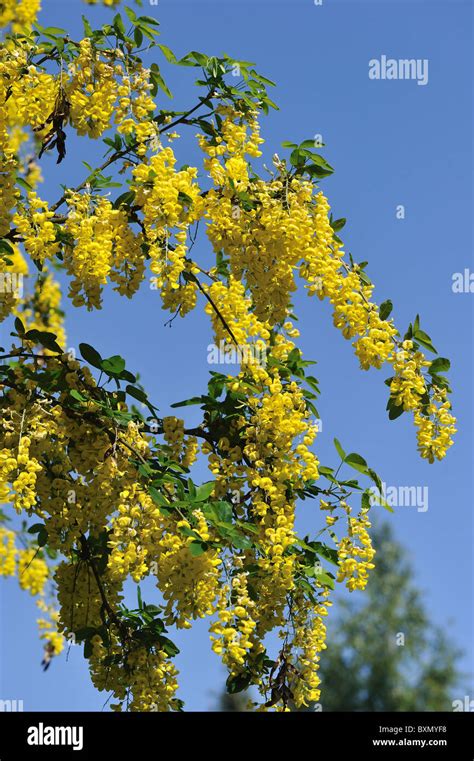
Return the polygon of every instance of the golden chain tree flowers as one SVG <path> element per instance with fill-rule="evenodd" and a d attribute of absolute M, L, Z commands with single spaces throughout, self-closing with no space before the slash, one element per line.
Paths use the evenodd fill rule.
<path fill-rule="evenodd" d="M 436 351 L 418 316 L 403 334 L 393 323 L 391 301 L 376 305 L 365 265 L 346 256 L 340 235 L 345 219 L 334 220 L 321 184 L 334 170 L 310 141 L 284 144 L 288 157 L 268 156 L 259 120 L 274 105 L 266 91 L 273 84 L 246 62 L 192 52 L 180 59 L 158 40 L 158 21 L 128 7 L 97 30 L 86 19 L 81 39 L 35 23 L 39 2 L 23 0 L 15 17 L 10 3 L 4 3 L 0 18 L 7 31 L 0 53 L 0 188 L 0 319 L 3 328 L 0 353 L 0 576 L 17 576 L 20 586 L 37 597 L 46 668 L 67 642 L 82 643 L 94 686 L 112 696 L 112 710 L 182 710 L 172 630 L 192 628 L 195 619 L 209 618 L 211 647 L 227 668 L 230 693 L 257 686 L 256 710 L 292 710 L 320 699 L 319 655 L 327 647 L 325 622 L 335 584 L 342 583 L 351 591 L 364 589 L 376 559 L 370 536 L 372 499 L 385 507 L 380 478 L 360 454 L 345 451 L 335 438 L 339 467 L 321 465 L 317 453 L 318 384 L 299 348 L 293 300 L 300 286 L 314 302 L 329 300 L 334 326 L 351 343 L 363 371 L 390 366 L 387 409 L 390 421 L 406 413 L 413 415 L 419 454 L 431 463 L 446 456 L 456 429 L 449 400 L 448 359 L 425 356 Z M 184 417 L 161 415 L 121 356 L 104 357 L 90 343 L 81 343 L 77 353 L 68 351 L 57 274 L 67 287 L 65 296 L 76 309 L 101 310 L 104 290 L 111 288 L 131 300 L 147 285 L 170 316 L 193 319 L 192 310 L 204 311 L 225 361 L 238 362 L 235 374 L 211 372 L 206 392 L 173 405 L 177 409 L 200 405 L 201 424 L 189 426 Z M 78 186 L 59 189 L 56 202 L 48 202 L 39 192 L 45 153 L 67 163 L 70 135 L 106 146 L 102 165 L 91 167 Z M 163 101 L 170 93 L 159 67 L 163 59 L 175 66 L 199 70 L 198 96 L 185 110 L 170 110 Z M 295 524 L 299 501 L 317 499 L 313 536 L 299 537 Z M 178 130 L 188 130 L 201 156 L 196 166 L 182 165 Z M 206 457 L 211 479 L 200 485 L 193 481 L 193 463 Z M 129 608 L 126 592 L 129 581 L 137 585 L 137 606 Z M 143 601 L 140 582 L 152 580 L 153 598 Z M 277 632 L 281 645 L 267 652 L 268 633 Z M 357 471 L 365 482 L 339 474 L 342 466 Z M 256 171 L 259 157 L 267 161 L 264 177 Z M 239 67 L 240 84 L 231 75 Z"/>

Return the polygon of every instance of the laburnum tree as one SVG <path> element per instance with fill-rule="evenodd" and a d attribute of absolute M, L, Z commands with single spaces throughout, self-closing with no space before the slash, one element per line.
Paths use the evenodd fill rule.
<path fill-rule="evenodd" d="M 272 84 L 248 62 L 191 52 L 179 59 L 158 38 L 158 20 L 129 7 L 96 30 L 85 17 L 83 38 L 37 23 L 39 0 L 4 0 L 0 5 L 4 36 L 0 54 L 0 187 L 0 318 L 4 320 L 0 366 L 0 499 L 4 506 L 0 526 L 0 574 L 17 577 L 21 587 L 35 595 L 43 616 L 39 621 L 46 663 L 70 641 L 83 644 L 93 684 L 111 695 L 113 710 L 181 710 L 172 629 L 191 628 L 193 620 L 209 616 L 212 648 L 227 667 L 230 694 L 255 686 L 261 697 L 255 710 L 287 710 L 319 700 L 318 660 L 325 646 L 325 619 L 335 583 L 363 590 L 374 559 L 368 514 L 374 502 L 384 506 L 380 478 L 358 453 L 346 453 L 336 438 L 336 467 L 321 466 L 312 446 L 316 435 L 318 383 L 298 347 L 292 299 L 299 282 L 314 301 L 327 299 L 332 304 L 334 326 L 351 342 L 363 370 L 390 366 L 387 409 L 391 421 L 404 413 L 413 414 L 419 453 L 431 463 L 444 457 L 456 428 L 448 397 L 447 358 L 426 359 L 423 349 L 436 353 L 418 318 L 401 334 L 390 319 L 391 301 L 376 306 L 365 264 L 345 255 L 339 234 L 345 220 L 334 220 L 320 184 L 333 170 L 311 141 L 284 145 L 288 158 L 263 156 L 271 169 L 256 171 L 263 147 L 258 118 L 274 106 L 267 93 Z M 73 307 L 98 311 L 106 287 L 130 299 L 143 287 L 153 287 L 172 320 L 204 307 L 221 351 L 238 364 L 233 375 L 211 371 L 207 391 L 173 406 L 200 405 L 202 422 L 190 428 L 182 418 L 161 415 L 121 356 L 104 357 L 84 339 L 76 353 L 67 349 L 56 270 L 62 271 Z M 55 202 L 48 202 L 37 192 L 45 153 L 67 162 L 70 133 L 104 144 L 104 161 L 76 186 L 59 189 Z M 182 111 L 162 107 L 169 91 L 159 66 L 162 61 L 197 72 L 196 95 Z M 299 537 L 294 528 L 297 503 L 316 498 L 322 511 L 314 536 Z M 156 597 L 130 610 L 124 603 L 124 584 L 151 578 L 156 582 Z M 179 128 L 189 131 L 202 155 L 202 166 L 178 166 Z M 193 462 L 206 456 L 213 479 L 198 485 L 192 479 Z M 199 233 L 207 239 L 209 263 L 196 260 L 193 245 Z M 275 652 L 266 652 L 266 634 L 276 630 L 281 640 Z"/>

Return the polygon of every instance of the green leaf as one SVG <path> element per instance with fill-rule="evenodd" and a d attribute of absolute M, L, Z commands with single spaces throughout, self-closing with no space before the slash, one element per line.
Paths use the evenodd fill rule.
<path fill-rule="evenodd" d="M 379 309 L 380 319 L 382 320 L 386 320 L 389 316 L 391 313 L 393 308 L 393 304 L 391 300 L 386 300 L 381 304 Z"/>
<path fill-rule="evenodd" d="M 152 96 L 155 97 L 159 88 L 161 88 L 169 98 L 172 98 L 172 94 L 166 84 L 160 72 L 158 65 L 155 63 L 153 63 L 150 68 L 150 77 L 153 84 L 153 88 L 151 91 Z"/>
<path fill-rule="evenodd" d="M 120 14 L 116 14 L 113 20 L 113 26 L 116 33 L 119 38 L 123 39 L 126 35 L 126 30 L 122 19 Z"/>
<path fill-rule="evenodd" d="M 45 527 L 46 526 L 42 526 L 40 530 L 38 531 L 38 535 L 37 539 L 39 548 L 40 547 L 44 547 L 46 544 L 48 540 L 48 533 Z"/>
<path fill-rule="evenodd" d="M 413 338 L 425 348 L 433 353 L 437 354 L 437 351 L 432 344 L 431 339 L 424 331 L 418 329 L 413 332 Z"/>
<path fill-rule="evenodd" d="M 89 639 L 97 633 L 97 629 L 94 627 L 82 627 L 74 631 L 75 638 L 76 642 L 82 641 L 88 639 Z"/>
<path fill-rule="evenodd" d="M 403 405 L 394 405 L 393 400 L 389 400 L 388 413 L 389 411 L 389 418 L 390 420 L 394 420 L 401 416 L 403 414 L 404 410 L 404 409 Z"/>
<path fill-rule="evenodd" d="M 37 524 L 34 524 L 28 528 L 28 533 L 32 534 L 36 534 L 40 532 L 41 530 L 45 528 L 44 524 L 40 523 L 35 523 Z"/>
<path fill-rule="evenodd" d="M 171 405 L 172 408 L 176 408 L 198 404 L 200 404 L 204 401 L 203 397 L 192 397 L 190 399 L 175 403 Z"/>
<path fill-rule="evenodd" d="M 331 224 L 332 229 L 337 232 L 338 231 L 344 227 L 346 223 L 346 218 L 339 218 L 341 219 L 334 220 Z"/>
<path fill-rule="evenodd" d="M 41 331 L 34 329 L 26 332 L 22 337 L 25 340 L 31 341 L 35 343 L 40 343 L 44 347 L 51 351 L 61 354 L 63 351 L 56 341 L 57 336 L 55 334 L 45 331 Z"/>
<path fill-rule="evenodd" d="M 148 604 L 144 603 L 144 609 L 148 612 L 154 615 L 155 615 L 161 612 L 161 608 L 157 606 L 152 604 Z"/>
<path fill-rule="evenodd" d="M 17 332 L 19 336 L 23 336 L 25 332 L 25 328 L 23 323 L 21 319 L 18 317 L 16 317 L 14 323 L 15 329 Z"/>
<path fill-rule="evenodd" d="M 195 496 L 192 499 L 193 502 L 202 502 L 207 500 L 214 490 L 215 486 L 215 481 L 209 481 L 211 482 L 206 482 L 197 487 Z"/>
<path fill-rule="evenodd" d="M 158 21 L 154 18 L 150 16 L 142 16 L 138 17 L 138 21 L 142 22 L 143 21 L 148 24 L 153 24 L 151 25 L 159 26 L 160 25 Z"/>
<path fill-rule="evenodd" d="M 187 546 L 193 557 L 197 557 L 203 554 L 209 547 L 208 543 L 201 541 L 193 541 Z"/>
<path fill-rule="evenodd" d="M 295 168 L 299 168 L 303 167 L 306 162 L 307 157 L 305 154 L 305 152 L 298 148 L 295 148 L 290 155 L 290 162 Z"/>
<path fill-rule="evenodd" d="M 251 539 L 243 534 L 236 531 L 227 532 L 228 537 L 232 543 L 235 548 L 244 550 L 249 549 L 254 545 Z"/>
<path fill-rule="evenodd" d="M 315 575 L 320 583 L 332 589 L 335 589 L 335 584 L 334 577 L 327 572 L 318 568 L 315 572 Z"/>
<path fill-rule="evenodd" d="M 85 37 L 91 37 L 93 33 L 92 29 L 88 20 L 83 14 L 82 16 L 83 25 L 84 29 L 84 33 Z"/>
<path fill-rule="evenodd" d="M 140 47 L 143 41 L 143 33 L 141 29 L 137 26 L 136 26 L 133 34 L 135 43 L 137 47 Z"/>
<path fill-rule="evenodd" d="M 318 154 L 307 151 L 308 156 L 312 162 L 314 169 L 318 169 L 323 173 L 323 176 L 333 173 L 334 169 L 323 157 Z"/>
<path fill-rule="evenodd" d="M 233 515 L 232 506 L 228 503 L 222 500 L 221 501 L 209 503 L 203 507 L 206 518 L 211 521 L 225 524 L 230 528 L 232 528 L 232 521 Z"/>
<path fill-rule="evenodd" d="M 193 502 L 196 495 L 196 488 L 191 478 L 187 478 L 188 491 L 189 495 Z"/>
<path fill-rule="evenodd" d="M 118 379 L 125 380 L 131 383 L 135 383 L 137 379 L 134 375 L 126 370 L 123 370 Z"/>
<path fill-rule="evenodd" d="M 354 469 L 364 474 L 368 474 L 368 468 L 367 463 L 363 457 L 356 453 L 351 453 L 347 455 L 344 461 L 345 463 Z"/>
<path fill-rule="evenodd" d="M 247 674 L 240 674 L 228 677 L 226 682 L 227 692 L 231 694 L 235 694 L 241 692 L 245 690 L 250 686 L 251 682 L 251 675 Z"/>
<path fill-rule="evenodd" d="M 369 468 L 368 469 L 368 474 L 369 476 L 376 485 L 380 492 L 382 491 L 382 482 L 379 476 L 373 469 Z"/>
<path fill-rule="evenodd" d="M 99 369 L 101 368 L 102 358 L 100 354 L 91 346 L 85 343 L 79 343 L 79 350 L 83 359 L 93 366 Z"/>
<path fill-rule="evenodd" d="M 337 451 L 339 455 L 344 462 L 346 455 L 338 439 L 334 437 L 334 444 Z"/>
<path fill-rule="evenodd" d="M 6 253 L 12 255 L 14 254 L 14 249 L 10 242 L 4 239 L 3 239 L 1 240 L 0 241 L 0 254 Z"/>
<path fill-rule="evenodd" d="M 132 23 L 135 23 L 137 20 L 137 16 L 134 10 L 128 6 L 124 8 L 125 12 Z"/>
<path fill-rule="evenodd" d="M 125 368 L 125 361 L 120 355 L 115 355 L 102 361 L 100 367 L 106 373 L 112 376 L 120 375 Z"/>
<path fill-rule="evenodd" d="M 90 639 L 86 639 L 84 643 L 84 658 L 88 659 L 92 656 L 93 652 L 93 647 L 92 643 Z"/>
<path fill-rule="evenodd" d="M 155 503 L 159 506 L 163 506 L 171 508 L 172 507 L 169 502 L 159 490 L 153 486 L 149 486 L 149 493 Z"/>
<path fill-rule="evenodd" d="M 451 365 L 450 360 L 446 358 L 439 357 L 432 361 L 430 366 L 428 369 L 428 373 L 432 375 L 440 373 L 449 371 Z"/>
<path fill-rule="evenodd" d="M 339 566 L 339 559 L 338 554 L 336 550 L 323 544 L 319 542 L 313 542 L 314 548 L 318 556 L 322 557 L 335 566 Z"/>
<path fill-rule="evenodd" d="M 326 466 L 319 465 L 318 468 L 319 473 L 324 476 L 332 476 L 334 472 L 334 469 Z"/>
<path fill-rule="evenodd" d="M 75 389 L 71 389 L 68 394 L 74 399 L 78 401 L 84 402 L 88 400 L 83 396 L 79 391 Z"/>
<path fill-rule="evenodd" d="M 135 199 L 135 191 L 130 190 L 123 193 L 115 200 L 113 205 L 115 209 L 121 208 L 119 207 L 124 206 L 130 207 Z"/>
<path fill-rule="evenodd" d="M 125 391 L 131 396 L 139 401 L 143 403 L 147 403 L 148 399 L 147 394 L 141 389 L 131 385 L 127 385 Z"/>
<path fill-rule="evenodd" d="M 374 500 L 383 507 L 389 512 L 394 513 L 394 510 L 392 506 L 388 504 L 388 503 L 385 499 L 381 494 L 374 494 Z"/>
<path fill-rule="evenodd" d="M 43 34 L 52 36 L 55 35 L 65 35 L 68 33 L 64 29 L 56 27 L 46 27 L 48 28 L 43 28 Z"/>
<path fill-rule="evenodd" d="M 171 63 L 176 63 L 177 61 L 176 57 L 172 50 L 165 45 L 161 44 L 157 45 L 162 51 L 166 59 Z"/>
<path fill-rule="evenodd" d="M 180 651 L 178 647 L 171 640 L 166 637 L 160 636 L 159 641 L 161 648 L 169 657 L 173 657 L 177 655 Z"/>

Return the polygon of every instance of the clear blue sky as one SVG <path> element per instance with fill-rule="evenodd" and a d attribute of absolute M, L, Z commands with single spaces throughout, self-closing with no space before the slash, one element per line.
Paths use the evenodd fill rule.
<path fill-rule="evenodd" d="M 455 412 L 459 420 L 457 440 L 444 462 L 431 466 L 417 457 L 414 428 L 407 415 L 390 424 L 385 412 L 387 371 L 360 372 L 350 344 L 332 327 L 329 306 L 304 297 L 297 300 L 304 354 L 319 362 L 315 369 L 323 393 L 318 406 L 324 425 L 316 447 L 322 464 L 335 462 L 332 438 L 337 435 L 347 450 L 361 452 L 389 485 L 429 486 L 429 511 L 401 507 L 391 517 L 397 536 L 410 551 L 430 614 L 465 651 L 464 668 L 473 671 L 472 366 L 472 293 L 452 293 L 452 274 L 470 268 L 472 272 L 472 118 L 469 106 L 472 84 L 472 5 L 468 2 L 370 2 L 325 0 L 319 8 L 310 0 L 192 1 L 160 0 L 157 8 L 144 3 L 144 13 L 156 15 L 161 24 L 161 40 L 181 56 L 191 49 L 256 61 L 258 70 L 278 83 L 273 96 L 281 108 L 262 121 L 268 162 L 283 140 L 298 142 L 322 133 L 326 157 L 337 172 L 322 184 L 336 217 L 348 217 L 343 239 L 357 261 L 368 260 L 378 302 L 392 298 L 396 322 L 403 330 L 418 312 L 441 355 L 451 357 Z M 206 319 L 197 312 L 167 328 L 155 293 L 144 287 L 131 303 L 109 293 L 102 312 L 91 314 L 68 307 L 68 346 L 76 346 L 83 340 L 93 343 L 104 356 L 119 353 L 126 357 L 128 368 L 142 372 L 142 380 L 164 415 L 172 402 L 202 392 L 207 378 L 206 348 L 211 337 Z M 0 584 L 2 611 L 0 671 L 0 698 L 23 699 L 27 710 L 99 710 L 107 698 L 92 689 L 80 647 L 57 660 L 45 675 L 39 667 L 41 655 L 34 622 L 36 611 L 32 601 L 10 581 Z M 180 647 L 181 693 L 189 709 L 209 709 L 225 675 L 208 645 L 207 622 L 200 622 L 193 630 L 175 637 Z M 371 81 L 368 76 L 368 61 L 384 54 L 390 58 L 429 59 L 429 83 L 424 87 L 412 81 Z M 85 12 L 98 25 L 111 15 L 106 9 L 86 8 L 80 0 L 43 0 L 42 24 L 67 28 L 75 38 L 81 33 L 80 14 Z M 85 171 L 79 160 L 100 155 L 101 144 L 93 145 L 87 156 L 81 143 L 70 140 L 70 152 L 56 174 L 53 158 L 45 158 L 45 174 L 69 185 L 82 179 Z M 193 70 L 165 68 L 177 110 L 194 103 Z M 300 524 L 310 533 L 320 526 L 315 503 L 302 504 Z M 52 201 L 58 197 L 58 185 L 49 179 L 41 191 Z M 183 164 L 198 160 L 188 141 L 184 141 Z M 394 212 L 400 203 L 406 207 L 406 219 L 398 220 Z"/>

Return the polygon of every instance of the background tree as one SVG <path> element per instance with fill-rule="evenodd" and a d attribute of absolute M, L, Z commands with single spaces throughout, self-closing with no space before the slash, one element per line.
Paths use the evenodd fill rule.
<path fill-rule="evenodd" d="M 218 698 L 216 706 L 216 710 L 222 712 L 244 712 L 248 711 L 249 695 L 245 692 L 231 694 L 224 688 Z"/>
<path fill-rule="evenodd" d="M 378 562 L 371 576 L 364 596 L 340 601 L 338 616 L 328 625 L 330 644 L 321 657 L 320 675 L 325 687 L 321 702 L 324 711 L 435 711 L 450 710 L 455 689 L 461 677 L 458 667 L 460 651 L 453 646 L 440 629 L 431 622 L 420 592 L 414 582 L 413 571 L 405 550 L 396 540 L 391 525 L 384 523 L 373 532 Z"/>

